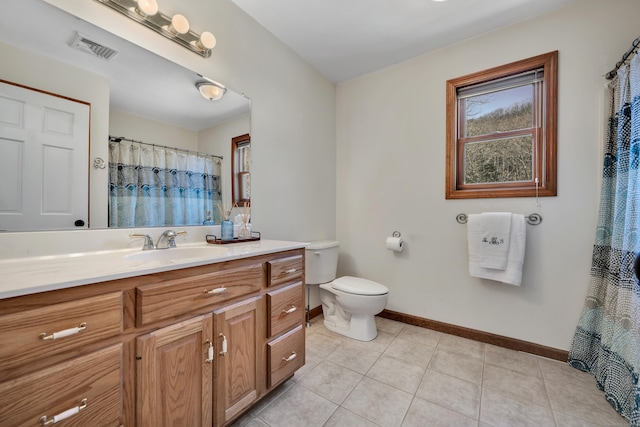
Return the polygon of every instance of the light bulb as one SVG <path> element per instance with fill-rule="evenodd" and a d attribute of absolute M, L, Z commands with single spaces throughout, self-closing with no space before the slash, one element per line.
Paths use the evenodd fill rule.
<path fill-rule="evenodd" d="M 214 35 L 211 33 L 206 31 L 201 34 L 200 39 L 196 42 L 196 46 L 197 46 L 202 49 L 209 49 L 209 50 L 213 49 L 216 45 L 216 39 Z"/>
<path fill-rule="evenodd" d="M 158 4 L 156 0 L 137 0 L 137 6 L 135 11 L 142 16 L 151 16 L 155 15 L 158 11 Z"/>
<path fill-rule="evenodd" d="M 189 23 L 187 19 L 184 15 L 178 14 L 174 14 L 171 20 L 171 24 L 165 28 L 170 32 L 174 34 L 186 34 L 189 30 Z"/>

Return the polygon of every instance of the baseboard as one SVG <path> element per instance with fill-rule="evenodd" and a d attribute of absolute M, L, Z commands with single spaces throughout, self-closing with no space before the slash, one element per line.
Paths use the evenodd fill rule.
<path fill-rule="evenodd" d="M 417 326 L 486 343 L 510 349 L 524 352 L 565 362 L 568 360 L 568 352 L 566 351 L 533 343 L 503 336 L 441 322 L 393 311 L 385 309 L 378 316 L 408 324 Z"/>
<path fill-rule="evenodd" d="M 320 305 L 309 310 L 309 318 L 311 319 L 316 317 L 322 314 L 322 305 Z"/>

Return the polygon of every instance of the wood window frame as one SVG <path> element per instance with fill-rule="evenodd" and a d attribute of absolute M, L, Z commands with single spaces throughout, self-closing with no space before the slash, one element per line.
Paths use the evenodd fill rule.
<path fill-rule="evenodd" d="M 489 198 L 557 196 L 557 101 L 558 79 L 558 50 L 446 81 L 446 184 L 445 195 L 446 199 Z M 540 68 L 544 69 L 544 81 L 540 95 L 543 108 L 541 124 L 534 132 L 534 176 L 532 181 L 473 184 L 465 185 L 463 181 L 464 161 L 461 139 L 459 134 L 461 115 L 458 109 L 458 89 L 488 82 L 534 70 Z M 501 133 L 502 136 L 518 136 L 518 131 Z M 538 178 L 537 186 L 534 178 Z M 467 138 L 467 142 L 473 138 Z"/>
<path fill-rule="evenodd" d="M 250 205 L 250 198 L 242 198 L 240 194 L 241 174 L 249 174 L 249 171 L 240 170 L 239 159 L 239 148 L 244 145 L 252 143 L 249 133 L 238 136 L 232 138 L 231 161 L 231 177 L 232 175 L 231 183 L 232 197 L 233 203 L 244 204 Z"/>

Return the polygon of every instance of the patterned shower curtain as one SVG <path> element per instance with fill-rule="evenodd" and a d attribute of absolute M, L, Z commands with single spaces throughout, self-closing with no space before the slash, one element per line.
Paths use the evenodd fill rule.
<path fill-rule="evenodd" d="M 221 223 L 221 218 L 217 206 L 221 199 L 221 184 L 220 180 L 221 164 L 220 159 L 194 153 L 122 140 L 121 142 L 109 141 L 109 227 L 129 227 L 203 225 L 208 213 L 216 223 Z"/>
<path fill-rule="evenodd" d="M 612 406 L 634 426 L 640 426 L 640 391 L 638 384 L 640 369 L 640 285 L 633 272 L 634 257 L 640 252 L 640 126 L 640 56 L 634 54 L 627 64 L 622 65 L 610 85 L 610 110 L 608 136 L 606 141 L 600 207 L 593 254 L 590 283 L 584 307 L 573 340 L 568 361 L 573 367 L 592 373 Z"/>

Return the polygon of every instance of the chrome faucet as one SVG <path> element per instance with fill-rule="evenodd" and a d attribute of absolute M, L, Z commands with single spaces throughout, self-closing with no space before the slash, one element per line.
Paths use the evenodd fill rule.
<path fill-rule="evenodd" d="M 176 247 L 175 237 L 180 234 L 186 234 L 186 231 L 182 231 L 176 232 L 172 230 L 165 230 L 159 237 L 155 246 L 156 249 L 165 249 L 172 248 Z"/>
<path fill-rule="evenodd" d="M 147 234 L 142 234 L 133 233 L 129 234 L 130 239 L 131 238 L 144 238 L 144 241 L 142 250 L 151 250 L 155 248 L 152 238 Z"/>

